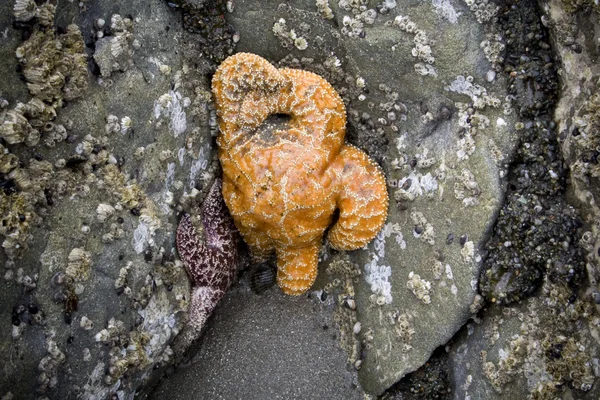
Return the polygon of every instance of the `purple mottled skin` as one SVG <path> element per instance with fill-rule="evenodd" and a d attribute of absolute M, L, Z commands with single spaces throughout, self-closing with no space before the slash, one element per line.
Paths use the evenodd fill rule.
<path fill-rule="evenodd" d="M 237 231 L 223 199 L 221 192 L 222 182 L 218 177 L 213 184 L 202 205 L 202 223 L 204 230 L 205 242 L 201 241 L 194 228 L 189 214 L 184 214 L 178 226 L 176 237 L 177 250 L 192 282 L 192 296 L 189 308 L 189 318 L 192 329 L 188 338 L 190 342 L 197 338 L 209 315 L 223 296 L 235 278 L 238 259 L 237 248 Z"/>

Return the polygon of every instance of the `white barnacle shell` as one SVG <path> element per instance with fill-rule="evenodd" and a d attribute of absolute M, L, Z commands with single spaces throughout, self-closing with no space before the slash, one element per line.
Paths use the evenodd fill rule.
<path fill-rule="evenodd" d="M 13 9 L 14 16 L 16 21 L 22 22 L 26 22 L 32 19 L 36 14 L 36 10 L 37 8 L 34 0 L 16 0 Z"/>
<path fill-rule="evenodd" d="M 108 342 L 108 341 L 110 338 L 110 334 L 107 329 L 103 329 L 95 335 L 95 340 L 98 342 Z"/>
<path fill-rule="evenodd" d="M 295 39 L 294 44 L 298 50 L 305 50 L 308 46 L 308 44 L 305 38 L 301 37 L 299 37 Z"/>
<path fill-rule="evenodd" d="M 108 115 L 106 119 L 105 131 L 107 135 L 108 134 L 116 133 L 120 132 L 120 128 L 119 121 L 118 117 L 114 115 Z"/>
<path fill-rule="evenodd" d="M 126 116 L 121 119 L 121 133 L 124 134 L 128 133 L 131 129 L 132 125 L 132 121 L 130 117 Z"/>
<path fill-rule="evenodd" d="M 164 75 L 170 75 L 171 71 L 171 67 L 169 65 L 163 64 L 159 67 L 160 72 Z"/>
<path fill-rule="evenodd" d="M 68 264 L 65 273 L 76 281 L 80 281 L 87 280 L 89 277 L 90 269 L 92 261 L 90 252 L 88 252 L 81 248 L 73 248 L 68 257 Z"/>
<path fill-rule="evenodd" d="M 109 204 L 104 203 L 100 203 L 102 204 L 99 204 L 96 211 L 97 211 L 97 217 L 100 222 L 103 222 L 112 215 L 114 214 L 115 210 L 115 208 Z"/>
<path fill-rule="evenodd" d="M 81 319 L 80 322 L 80 327 L 84 329 L 85 330 L 90 330 L 92 329 L 94 325 L 93 321 L 88 318 L 88 317 L 84 315 Z"/>

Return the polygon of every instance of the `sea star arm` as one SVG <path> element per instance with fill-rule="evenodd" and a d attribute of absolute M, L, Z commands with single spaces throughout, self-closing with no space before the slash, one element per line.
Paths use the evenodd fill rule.
<path fill-rule="evenodd" d="M 223 296 L 235 277 L 238 257 L 237 252 L 236 231 L 231 218 L 221 196 L 221 180 L 217 179 L 207 195 L 202 206 L 202 223 L 206 239 L 203 243 L 193 225 L 189 214 L 183 214 L 177 230 L 176 241 L 178 252 L 192 281 L 192 294 L 190 302 L 189 313 L 191 330 L 185 335 L 189 342 L 196 338 L 210 314 L 218 302 Z"/>
<path fill-rule="evenodd" d="M 317 277 L 318 253 L 320 245 L 320 241 L 316 241 L 306 246 L 297 248 L 277 248 L 277 283 L 284 293 L 291 295 L 299 295 L 305 292 L 311 287 Z"/>
<path fill-rule="evenodd" d="M 330 244 L 337 250 L 354 250 L 364 246 L 374 238 L 384 224 L 387 217 L 388 205 L 388 196 L 385 179 L 380 167 L 374 162 L 362 151 L 352 145 L 344 145 L 341 152 L 331 166 L 339 192 L 337 203 L 340 213 L 338 220 L 329 232 L 328 237 Z"/>
<path fill-rule="evenodd" d="M 212 91 L 215 97 L 216 110 L 219 118 L 220 130 L 218 141 L 220 147 L 227 148 L 233 145 L 251 131 L 260 125 L 270 114 L 274 112 L 279 103 L 278 98 L 282 92 L 289 91 L 290 82 L 282 76 L 276 68 L 265 59 L 256 55 L 248 53 L 238 53 L 229 57 L 221 63 L 214 75 L 212 82 Z"/>
<path fill-rule="evenodd" d="M 254 229 L 246 227 L 241 227 L 240 232 L 250 251 L 253 261 L 258 263 L 266 261 L 273 252 L 275 248 L 272 239 L 264 232 L 258 229 Z"/>

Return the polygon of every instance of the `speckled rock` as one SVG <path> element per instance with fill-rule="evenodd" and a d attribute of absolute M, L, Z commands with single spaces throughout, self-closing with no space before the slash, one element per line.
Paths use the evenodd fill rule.
<path fill-rule="evenodd" d="M 591 294 L 600 301 L 599 283 L 600 277 L 600 209 L 598 205 L 600 198 L 600 169 L 600 92 L 598 84 L 600 77 L 600 67 L 597 62 L 600 52 L 598 34 L 600 7 L 592 2 L 552 1 L 545 5 L 545 20 L 555 40 L 557 56 L 561 61 L 561 96 L 555 108 L 555 118 L 565 160 L 570 169 L 571 184 L 568 191 L 574 203 L 579 207 L 585 226 L 580 245 L 586 254 L 586 268 L 591 286 Z"/>
<path fill-rule="evenodd" d="M 517 305 L 505 307 L 495 306 L 486 311 L 484 318 L 468 324 L 457 337 L 450 352 L 450 367 L 453 372 L 453 399 L 468 399 L 472 400 L 518 398 L 547 399 L 596 399 L 600 393 L 596 382 L 599 364 L 598 317 L 594 315 L 593 306 L 584 299 L 570 303 L 568 291 L 546 280 L 541 294 Z"/>
<path fill-rule="evenodd" d="M 344 288 L 343 295 L 355 302 L 361 327 L 358 357 L 348 357 L 353 366 L 358 366 L 361 385 L 368 393 L 379 394 L 406 374 L 420 367 L 436 347 L 446 343 L 470 316 L 469 307 L 475 299 L 482 247 L 504 197 L 503 180 L 516 140 L 514 115 L 506 98 L 505 79 L 499 67 L 504 43 L 494 35 L 493 16 L 496 7 L 483 1 L 478 13 L 472 12 L 462 1 L 435 8 L 431 2 L 397 3 L 394 8 L 382 9 L 381 4 L 341 1 L 328 2 L 333 18 L 309 1 L 291 5 L 275 1 L 263 2 L 237 1 L 230 19 L 241 35 L 237 50 L 254 52 L 282 65 L 307 69 L 321 74 L 334 85 L 346 103 L 349 122 L 347 140 L 361 148 L 381 164 L 386 174 L 391 201 L 389 218 L 381 233 L 367 248 L 351 253 L 350 262 L 362 273 L 351 288 Z M 325 249 L 321 259 L 326 260 L 332 254 Z"/>
<path fill-rule="evenodd" d="M 588 2 L 553 1 L 536 8 L 512 10 L 514 26 L 526 23 L 529 29 L 539 31 L 542 23 L 551 34 L 526 47 L 527 38 L 508 49 L 509 53 L 525 55 L 515 58 L 515 78 L 524 73 L 535 79 L 539 70 L 523 51 L 541 54 L 550 49 L 549 40 L 556 45 L 556 52 L 548 52 L 554 65 L 558 60 L 561 90 L 545 85 L 546 93 L 537 90 L 539 100 L 520 102 L 519 115 L 534 122 L 527 128 L 512 172 L 510 193 L 501 213 L 494 237 L 488 245 L 492 255 L 480 282 L 482 293 L 497 304 L 513 304 L 507 307 L 491 306 L 466 326 L 450 346 L 450 367 L 453 371 L 454 399 L 487 399 L 521 398 L 544 399 L 593 399 L 599 396 L 598 319 L 598 257 L 597 246 L 598 210 L 595 204 L 595 143 L 599 133 L 595 115 L 598 69 L 592 60 L 598 55 L 597 46 L 590 45 L 596 38 L 594 26 L 599 8 Z M 522 233 L 530 229 L 527 223 L 531 209 L 528 204 L 533 197 L 545 204 L 537 209 L 544 212 L 531 219 L 538 224 L 537 232 L 530 231 L 523 236 L 525 248 L 519 244 Z M 514 249 L 524 249 L 522 258 L 532 257 L 524 264 L 513 257 L 510 267 L 502 259 Z M 560 222 L 552 234 L 553 222 L 538 223 L 547 217 Z M 523 92 L 527 87 L 515 81 L 516 92 Z M 520 270 L 521 266 L 538 264 L 538 268 Z M 496 246 L 507 238 L 511 241 L 508 246 Z M 544 101 L 544 106 L 531 108 L 536 101 Z M 505 278 L 493 282 L 499 270 Z M 532 245 L 544 234 L 549 238 Z M 567 198 L 578 207 L 567 205 Z M 567 187 L 566 173 L 571 177 Z"/>
<path fill-rule="evenodd" d="M 54 18 L 52 5 L 30 2 L 35 18 L 13 22 L 13 8 L 29 2 L 19 0 L 1 3 L 0 122 L 3 128 L 0 206 L 2 210 L 2 289 L 0 293 L 0 357 L 9 361 L 0 370 L 0 398 L 131 398 L 159 366 L 171 364 L 176 356 L 169 345 L 185 324 L 189 286 L 187 275 L 176 257 L 174 235 L 177 211 L 193 208 L 196 193 L 201 201 L 202 191 L 213 178 L 216 164 L 211 162 L 209 115 L 207 104 L 209 90 L 199 63 L 198 70 L 190 68 L 176 42 L 184 46 L 189 41 L 178 16 L 162 1 L 104 2 L 59 2 Z M 23 127 L 40 133 L 39 142 L 7 139 L 15 129 Z M 46 60 L 46 68 L 37 68 L 37 60 Z"/>

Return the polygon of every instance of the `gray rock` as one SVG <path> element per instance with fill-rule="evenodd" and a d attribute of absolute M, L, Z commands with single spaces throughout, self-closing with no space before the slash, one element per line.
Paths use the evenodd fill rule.
<path fill-rule="evenodd" d="M 598 27 L 597 15 L 600 10 L 597 5 L 573 4 L 557 2 L 550 2 L 544 16 L 556 42 L 557 55 L 561 61 L 561 96 L 556 107 L 555 116 L 563 153 L 570 170 L 571 184 L 569 189 L 573 203 L 579 205 L 583 217 L 588 223 L 580 244 L 587 254 L 589 279 L 593 289 L 597 292 L 600 275 L 600 211 L 598 204 L 600 194 L 598 178 L 598 147 L 600 143 L 600 97 L 598 93 L 598 77 L 600 77 L 600 68 L 596 62 L 600 54 L 597 35 L 593 33 Z"/>
<path fill-rule="evenodd" d="M 599 344 L 597 340 L 597 318 L 592 315 L 591 305 L 585 300 L 577 300 L 571 305 L 564 297 L 564 288 L 546 281 L 543 294 L 513 307 L 492 307 L 481 321 L 469 323 L 453 344 L 450 354 L 450 368 L 453 372 L 453 398 L 460 399 L 553 398 L 597 399 L 600 391 L 596 382 L 599 360 L 598 356 Z"/>
<path fill-rule="evenodd" d="M 365 249 L 353 252 L 350 258 L 364 274 L 355 285 L 356 302 L 365 350 L 359 375 L 362 387 L 369 393 L 378 394 L 405 375 L 421 366 L 435 348 L 447 342 L 469 317 L 469 307 L 474 299 L 480 263 L 479 252 L 503 199 L 502 179 L 515 144 L 513 115 L 504 115 L 501 104 L 505 102 L 505 79 L 499 74 L 491 84 L 486 79 L 494 68 L 480 47 L 480 43 L 493 37 L 462 3 L 454 4 L 456 21 L 449 10 L 435 9 L 431 3 L 400 4 L 385 14 L 377 13 L 372 25 L 367 14 L 345 2 L 330 2 L 334 16 L 333 22 L 324 18 L 309 1 L 288 6 L 275 1 L 260 3 L 239 0 L 230 19 L 241 35 L 237 50 L 254 52 L 280 64 L 313 70 L 330 80 L 346 101 L 349 122 L 347 138 L 381 163 L 388 179 L 391 200 L 388 222 L 376 240 Z M 290 39 L 291 31 L 307 40 L 308 46 L 303 52 Z M 499 44 L 492 39 L 486 50 L 493 61 L 497 61 Z M 401 15 L 410 18 L 422 32 L 416 36 L 411 22 L 393 19 Z M 331 67 L 335 56 L 341 67 Z M 435 61 L 430 65 L 429 50 Z"/>
<path fill-rule="evenodd" d="M 532 298 L 509 307 L 492 306 L 473 322 L 467 324 L 451 346 L 450 359 L 454 381 L 454 399 L 554 398 L 569 399 L 594 399 L 599 397 L 598 319 L 598 254 L 597 249 L 598 211 L 594 201 L 596 197 L 595 163 L 590 161 L 590 151 L 597 139 L 598 121 L 595 117 L 596 107 L 596 83 L 599 72 L 594 59 L 598 53 L 597 46 L 590 46 L 594 30 L 596 10 L 591 13 L 582 3 L 576 6 L 567 2 L 550 2 L 545 7 L 541 21 L 548 27 L 558 51 L 553 55 L 560 64 L 561 89 L 554 113 L 565 162 L 569 165 L 571 177 L 569 199 L 579 206 L 579 211 L 585 222 L 578 243 L 572 242 L 568 249 L 579 251 L 585 255 L 587 280 L 580 280 L 578 287 L 560 273 L 561 263 L 549 263 L 541 289 Z M 551 260 L 552 254 L 545 254 L 543 260 Z M 570 271 L 580 269 L 574 263 Z M 560 197 L 554 204 L 565 201 Z"/>
<path fill-rule="evenodd" d="M 202 339 L 197 353 L 187 364 L 182 366 L 150 395 L 148 399 L 187 399 L 192 398 L 233 399 L 237 398 L 254 399 L 324 398 L 333 399 L 359 399 L 363 396 L 357 387 L 356 373 L 348 372 L 345 353 L 338 347 L 337 333 L 332 321 L 318 300 L 302 296 L 295 298 L 283 295 L 276 287 L 261 295 L 253 294 L 245 283 L 232 289 L 217 308 Z"/>
<path fill-rule="evenodd" d="M 192 210 L 193 197 L 183 196 L 195 186 L 201 188 L 211 181 L 215 167 L 209 147 L 210 133 L 203 75 L 193 70 L 184 75 L 182 53 L 174 43 L 185 37 L 179 14 L 173 13 L 164 1 L 104 3 L 59 3 L 54 23 L 61 29 L 74 21 L 83 33 L 83 41 L 76 43 L 91 54 L 98 35 L 96 20 L 105 19 L 106 33 L 95 50 L 111 57 L 106 64 L 100 62 L 100 71 L 91 68 L 83 95 L 69 100 L 64 109 L 55 103 L 57 116 L 49 118 L 49 126 L 62 126 L 67 132 L 66 141 L 62 130 L 50 141 L 51 133 L 43 132 L 42 140 L 32 149 L 16 143 L 7 150 L 21 161 L 19 184 L 14 192 L 2 191 L 3 221 L 15 221 L 13 213 L 23 211 L 14 230 L 3 234 L 4 245 L 0 317 L 1 344 L 0 357 L 6 360 L 0 372 L 0 395 L 15 398 L 106 398 L 110 394 L 129 399 L 150 377 L 154 368 L 174 361 L 169 344 L 184 326 L 189 286 L 187 275 L 174 256 L 174 234 L 178 200 Z M 17 78 L 15 52 L 25 34 L 12 28 L 12 2 L 1 5 L 0 29 L 7 34 L 1 50 L 0 91 L 9 104 L 0 113 L 0 121 L 4 121 L 4 112 L 28 101 L 27 86 Z M 16 230 L 29 241 L 16 247 L 8 236 Z M 127 32 L 127 49 L 122 49 L 112 40 Z M 198 164 L 196 176 L 190 176 L 191 163 Z M 32 125 L 40 123 L 28 117 Z M 32 25 L 23 29 L 39 29 Z"/>

